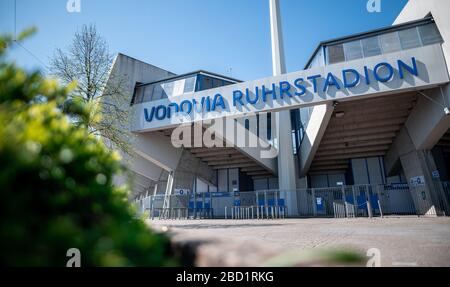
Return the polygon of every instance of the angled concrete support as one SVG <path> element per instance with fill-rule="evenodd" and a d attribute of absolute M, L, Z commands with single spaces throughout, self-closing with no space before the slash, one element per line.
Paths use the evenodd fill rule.
<path fill-rule="evenodd" d="M 415 107 L 412 111 L 405 124 L 408 130 L 408 132 L 417 150 L 431 150 L 434 146 L 447 131 L 450 127 L 450 115 L 446 114 L 445 108 L 450 108 L 450 89 L 449 85 L 444 85 L 446 86 L 419 92 L 418 95 L 418 101 Z"/>
<path fill-rule="evenodd" d="M 315 106 L 311 114 L 310 120 L 300 147 L 300 176 L 302 177 L 306 175 L 317 151 L 321 142 L 323 135 L 324 135 L 334 110 L 333 104 L 329 103 L 323 105 Z"/>

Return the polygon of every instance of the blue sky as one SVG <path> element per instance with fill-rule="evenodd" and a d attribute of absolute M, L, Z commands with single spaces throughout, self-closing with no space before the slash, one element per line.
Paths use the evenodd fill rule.
<path fill-rule="evenodd" d="M 56 48 L 63 48 L 69 45 L 75 31 L 83 24 L 95 23 L 100 34 L 107 40 L 111 53 L 120 52 L 179 74 L 199 69 L 203 69 L 245 80 L 255 79 L 272 75 L 268 0 L 90 0 L 81 0 L 81 13 L 68 13 L 66 9 L 67 0 L 17 0 L 17 30 L 20 31 L 27 27 L 35 26 L 40 30 L 37 34 L 25 42 L 24 46 L 36 56 L 38 60 L 20 48 L 15 48 L 10 57 L 28 69 L 42 68 L 42 61 L 45 65 Z M 367 0 L 280 0 L 287 66 L 288 72 L 301 70 L 317 44 L 321 41 L 385 26 L 391 25 L 408 0 L 381 0 L 381 13 L 369 13 L 366 8 Z M 14 0 L 0 0 L 0 33 L 14 33 Z"/>

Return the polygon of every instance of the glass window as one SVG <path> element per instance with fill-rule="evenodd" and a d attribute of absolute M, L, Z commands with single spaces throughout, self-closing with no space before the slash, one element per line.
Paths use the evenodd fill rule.
<path fill-rule="evenodd" d="M 430 23 L 432 24 L 422 25 L 424 26 L 419 26 L 419 30 L 420 36 L 422 40 L 423 45 L 428 45 L 442 42 L 442 38 L 437 27 L 435 23 Z"/>
<path fill-rule="evenodd" d="M 380 55 L 381 53 L 381 49 L 379 43 L 379 38 L 377 37 L 372 37 L 364 39 L 361 40 L 364 56 L 364 57 L 368 57 Z"/>
<path fill-rule="evenodd" d="M 154 101 L 158 100 L 162 98 L 163 98 L 163 90 L 160 84 L 156 84 L 154 85 L 153 94 L 151 100 Z"/>
<path fill-rule="evenodd" d="M 393 32 L 389 33 L 380 35 L 380 40 L 383 53 L 388 53 L 397 51 L 401 50 L 401 47 L 399 39 L 398 34 L 397 32 Z"/>
<path fill-rule="evenodd" d="M 171 97 L 173 95 L 174 83 L 175 82 L 169 82 L 161 84 L 163 91 L 163 98 Z"/>
<path fill-rule="evenodd" d="M 184 93 L 189 93 L 194 91 L 195 83 L 195 81 L 196 77 L 189 77 L 191 78 L 186 78 L 185 81 L 184 89 Z"/>
<path fill-rule="evenodd" d="M 341 62 L 345 61 L 344 50 L 343 45 L 341 44 L 339 45 L 329 46 L 327 47 L 328 57 L 328 64 L 338 63 Z"/>
<path fill-rule="evenodd" d="M 213 88 L 212 87 L 212 79 L 209 77 L 203 75 L 202 80 L 201 90 L 205 90 Z"/>
<path fill-rule="evenodd" d="M 213 88 L 215 88 L 223 86 L 223 81 L 218 79 L 213 79 Z"/>
<path fill-rule="evenodd" d="M 232 82 L 226 81 L 224 79 L 223 84 L 223 86 L 225 86 L 233 84 Z"/>
<path fill-rule="evenodd" d="M 415 48 L 421 46 L 421 45 L 417 29 L 416 27 L 408 29 L 399 31 L 399 36 L 402 48 L 403 49 L 408 49 Z"/>
<path fill-rule="evenodd" d="M 153 91 L 154 86 L 152 85 L 148 86 L 143 87 L 143 97 L 142 102 L 147 102 L 152 101 L 152 97 Z"/>
<path fill-rule="evenodd" d="M 203 84 L 202 86 L 203 90 L 211 89 L 212 87 L 212 79 L 209 77 L 203 77 Z"/>
<path fill-rule="evenodd" d="M 138 104 L 143 102 L 143 93 L 144 87 L 139 87 L 141 88 L 137 88 L 136 91 L 134 102 L 133 104 Z"/>
<path fill-rule="evenodd" d="M 363 56 L 361 46 L 361 44 L 359 40 L 355 41 L 344 43 L 344 47 L 345 57 L 346 61 L 348 61 L 362 58 Z"/>
<path fill-rule="evenodd" d="M 313 107 L 308 107 L 304 108 L 301 108 L 300 111 L 300 116 L 301 126 L 306 129 L 306 128 L 308 125 L 310 118 Z"/>

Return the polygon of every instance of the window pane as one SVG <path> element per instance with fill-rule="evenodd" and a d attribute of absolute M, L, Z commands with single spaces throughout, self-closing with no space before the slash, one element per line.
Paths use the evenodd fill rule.
<path fill-rule="evenodd" d="M 152 85 L 148 86 L 143 87 L 143 97 L 142 102 L 148 102 L 152 101 L 152 97 L 153 91 L 154 86 Z"/>
<path fill-rule="evenodd" d="M 174 82 L 167 82 L 169 83 L 164 83 L 161 85 L 163 90 L 163 98 L 171 97 L 173 93 L 174 86 Z"/>
<path fill-rule="evenodd" d="M 421 46 L 417 30 L 415 27 L 413 28 L 399 31 L 399 35 L 401 44 L 402 45 L 402 49 L 406 49 L 415 48 Z"/>
<path fill-rule="evenodd" d="M 151 100 L 154 101 L 161 99 L 163 94 L 163 90 L 160 84 L 157 84 L 154 86 L 153 93 Z"/>
<path fill-rule="evenodd" d="M 397 32 L 394 32 L 386 34 L 380 35 L 380 39 L 383 53 L 388 53 L 397 51 L 401 50 L 400 42 L 398 36 Z"/>
<path fill-rule="evenodd" d="M 205 90 L 213 88 L 212 87 L 212 79 L 210 77 L 204 76 L 202 77 L 203 79 L 201 87 L 201 90 Z"/>
<path fill-rule="evenodd" d="M 346 61 L 348 61 L 362 58 L 363 57 L 361 48 L 361 44 L 359 40 L 351 42 L 345 43 L 344 44 L 345 57 Z"/>
<path fill-rule="evenodd" d="M 217 79 L 213 79 L 213 88 L 221 87 L 222 85 L 222 80 Z"/>
<path fill-rule="evenodd" d="M 422 25 L 424 26 L 419 26 L 419 30 L 423 45 L 428 45 L 442 42 L 442 38 L 437 27 L 435 23 L 430 23 L 432 24 Z"/>
<path fill-rule="evenodd" d="M 334 46 L 330 46 L 327 48 L 328 54 L 328 63 L 330 64 L 337 63 L 345 61 L 343 45 L 336 45 Z"/>
<path fill-rule="evenodd" d="M 223 84 L 223 86 L 225 86 L 233 84 L 232 82 L 226 81 L 224 79 Z"/>
<path fill-rule="evenodd" d="M 136 89 L 136 93 L 134 101 L 134 104 L 137 104 L 142 103 L 143 99 L 143 95 L 144 87 L 141 87 Z"/>
<path fill-rule="evenodd" d="M 362 44 L 364 55 L 365 57 L 369 57 L 379 55 L 381 54 L 381 49 L 379 43 L 378 37 L 370 37 L 372 38 L 367 38 L 362 40 Z"/>
<path fill-rule="evenodd" d="M 301 108 L 300 111 L 300 119 L 302 127 L 306 129 L 309 123 L 311 114 L 313 108 L 312 107 L 309 107 L 305 108 Z"/>
<path fill-rule="evenodd" d="M 191 78 L 186 78 L 185 80 L 184 93 L 194 92 L 192 91 L 194 91 L 195 83 L 195 77 L 189 77 Z"/>

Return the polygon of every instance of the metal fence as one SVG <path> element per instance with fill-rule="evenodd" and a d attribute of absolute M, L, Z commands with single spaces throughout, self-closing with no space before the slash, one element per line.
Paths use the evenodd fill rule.
<path fill-rule="evenodd" d="M 293 190 L 263 190 L 247 192 L 237 192 L 189 193 L 181 195 L 170 195 L 168 207 L 163 209 L 164 195 L 149 196 L 136 202 L 140 213 L 147 212 L 150 219 L 201 219 L 205 218 L 244 219 L 277 219 L 289 217 L 325 217 L 334 218 L 372 217 L 392 215 L 417 215 L 418 201 L 413 195 L 408 184 L 387 184 L 383 185 L 358 185 L 321 188 L 309 188 Z M 436 215 L 450 215 L 448 208 L 450 201 L 450 182 L 436 182 L 439 186 L 437 210 L 444 210 Z M 292 214 L 289 210 L 292 199 L 296 204 L 297 214 Z"/>
<path fill-rule="evenodd" d="M 164 203 L 165 195 L 163 194 L 151 195 L 141 199 L 136 202 L 137 206 L 137 210 L 139 214 L 148 213 L 149 219 L 191 219 L 214 218 L 213 208 L 211 204 L 212 202 L 210 193 L 206 194 L 207 193 L 198 194 L 191 192 L 168 196 L 168 206 L 164 208 Z"/>

